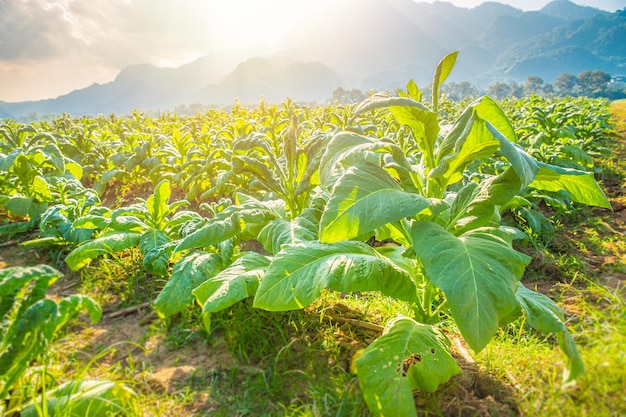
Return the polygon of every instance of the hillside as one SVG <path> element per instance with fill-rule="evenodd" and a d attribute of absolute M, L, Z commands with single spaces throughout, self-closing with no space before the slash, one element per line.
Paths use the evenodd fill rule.
<path fill-rule="evenodd" d="M 484 89 L 498 81 L 524 81 L 529 75 L 536 75 L 551 83 L 563 72 L 576 74 L 585 70 L 602 70 L 614 75 L 626 74 L 626 10 L 610 13 L 591 7 L 577 5 L 567 0 L 555 0 L 538 11 L 528 12 L 495 2 L 487 2 L 473 8 L 457 7 L 448 2 L 418 3 L 411 0 L 345 0 L 330 12 L 309 16 L 281 41 L 281 48 L 271 53 L 264 50 L 233 51 L 230 55 L 208 55 L 178 68 L 159 68 L 148 65 L 137 65 L 123 69 L 114 80 L 68 93 L 55 99 L 18 103 L 0 103 L 0 115 L 18 118 L 34 112 L 40 115 L 65 112 L 73 114 L 124 113 L 133 109 L 164 110 L 183 104 L 223 105 L 232 103 L 235 96 L 244 102 L 257 102 L 263 96 L 270 101 L 280 101 L 289 96 L 294 100 L 325 102 L 337 87 L 384 90 L 392 90 L 403 85 L 412 77 L 421 87 L 429 84 L 432 69 L 443 55 L 454 50 L 461 51 L 450 81 L 469 81 Z"/>

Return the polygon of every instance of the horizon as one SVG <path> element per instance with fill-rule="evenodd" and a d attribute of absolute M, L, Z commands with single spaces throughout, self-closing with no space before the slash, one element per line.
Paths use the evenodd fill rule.
<path fill-rule="evenodd" d="M 165 0 L 121 0 L 114 2 L 98 0 L 93 8 L 70 0 L 62 0 L 52 3 L 41 0 L 21 2 L 14 0 L 0 0 L 0 11 L 7 22 L 1 26 L 0 47 L 0 101 L 11 103 L 55 98 L 92 85 L 112 82 L 123 69 L 133 65 L 149 65 L 165 68 L 176 68 L 213 53 L 231 55 L 247 48 L 255 50 L 248 58 L 280 51 L 291 31 L 308 18 L 328 11 L 347 0 L 324 0 L 295 2 L 287 0 L 236 0 L 231 2 L 184 0 L 173 7 Z M 538 10 L 550 0 L 508 0 L 496 2 L 510 5 L 525 11 Z M 626 7 L 626 0 L 603 0 L 587 6 L 613 11 Z M 478 0 L 454 0 L 448 2 L 463 8 L 473 8 L 485 2 Z M 576 0 L 575 4 L 584 5 L 590 2 Z M 433 1 L 417 1 L 421 3 L 433 3 Z"/>

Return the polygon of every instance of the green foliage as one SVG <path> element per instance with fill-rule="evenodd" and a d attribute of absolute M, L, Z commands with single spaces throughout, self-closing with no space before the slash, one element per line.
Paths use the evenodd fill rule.
<path fill-rule="evenodd" d="M 442 332 L 432 326 L 421 324 L 407 317 L 398 317 L 388 323 L 382 335 L 367 347 L 356 363 L 360 383 L 364 392 L 364 396 L 370 410 L 375 416 L 417 416 L 413 395 L 413 390 L 419 389 L 429 392 L 435 391 L 439 385 L 461 371 L 450 352 L 450 342 Z"/>
<path fill-rule="evenodd" d="M 128 415 L 128 405 L 137 395 L 122 383 L 110 381 L 88 380 L 80 381 L 70 381 L 60 385 L 45 393 L 45 400 L 38 398 L 24 405 L 20 413 L 21 417 L 37 417 L 42 415 L 51 416 L 65 416 L 80 417 L 87 416 L 124 415 Z"/>
<path fill-rule="evenodd" d="M 14 267 L 0 270 L 0 401 L 9 398 L 9 410 L 19 406 L 18 400 L 11 401 L 11 396 L 18 383 L 35 360 L 44 354 L 56 334 L 68 323 L 84 311 L 88 313 L 92 323 L 99 322 L 102 312 L 98 304 L 88 296 L 74 295 L 55 301 L 45 297 L 50 284 L 62 275 L 53 268 L 45 265 L 32 267 Z M 22 398 L 18 393 L 15 398 Z"/>
<path fill-rule="evenodd" d="M 249 306 L 272 311 L 304 309 L 329 290 L 341 292 L 375 291 L 403 303 L 411 316 L 390 320 L 383 335 L 372 343 L 357 362 L 359 382 L 371 412 L 382 415 L 414 415 L 411 390 L 431 392 L 458 371 L 440 327 L 455 326 L 473 350 L 481 352 L 499 330 L 523 315 L 538 332 L 554 333 L 568 359 L 565 379 L 570 382 L 583 372 L 582 362 L 558 307 L 546 297 L 526 289 L 519 283 L 529 258 L 513 249 L 512 241 L 533 233 L 551 233 L 552 222 L 537 209 L 542 202 L 562 213 L 582 204 L 611 208 L 593 175 L 593 157 L 601 156 L 610 126 L 602 102 L 550 100 L 534 97 L 500 105 L 487 96 L 457 106 L 439 96 L 456 60 L 456 53 L 445 56 L 435 70 L 430 104 L 422 103 L 423 93 L 412 80 L 398 94 L 375 93 L 358 105 L 312 109 L 288 101 L 279 106 L 260 105 L 256 110 L 237 105 L 230 112 L 212 111 L 189 118 L 166 114 L 153 119 L 135 111 L 131 117 L 74 121 L 68 116 L 49 127 L 3 125 L 5 141 L 0 144 L 0 205 L 13 216 L 24 216 L 29 228 L 39 221 L 40 237 L 27 245 L 55 245 L 74 249 L 64 260 L 75 271 L 100 256 L 137 248 L 144 270 L 165 282 L 153 305 L 160 317 L 179 315 L 196 302 L 201 308 L 205 329 L 210 333 L 212 317 L 221 311 Z M 110 197 L 113 184 L 124 190 L 149 183 L 151 196 L 128 206 L 119 198 L 114 207 L 103 207 L 96 191 Z M 209 215 L 180 210 L 188 201 L 169 202 L 175 190 L 182 191 Z M 54 303 L 42 299 L 40 316 L 52 316 Z M 87 384 L 67 386 L 76 393 L 93 391 Z M 93 190 L 79 183 L 81 165 Z M 540 80 L 529 80 L 529 88 L 536 87 Z"/>
<path fill-rule="evenodd" d="M 197 213 L 183 211 L 175 213 L 178 208 L 188 203 L 185 200 L 169 203 L 171 193 L 170 182 L 164 179 L 155 189 L 154 193 L 146 200 L 130 206 L 107 212 L 101 212 L 95 215 L 90 214 L 76 220 L 74 224 L 78 224 L 84 227 L 91 226 L 99 226 L 101 235 L 95 239 L 83 243 L 72 251 L 65 260 L 72 270 L 79 270 L 101 255 L 117 253 L 132 247 L 139 247 L 144 258 L 143 263 L 146 270 L 158 275 L 166 275 L 171 255 L 177 243 L 172 241 L 178 237 L 179 229 L 188 221 L 197 220 L 201 217 Z"/>

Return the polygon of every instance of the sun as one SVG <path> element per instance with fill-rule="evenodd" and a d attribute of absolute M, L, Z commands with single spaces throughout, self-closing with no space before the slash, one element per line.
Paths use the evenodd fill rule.
<path fill-rule="evenodd" d="M 275 46 L 293 27 L 295 23 L 310 14 L 328 7 L 341 0 L 318 0 L 314 1 L 304 0 L 300 1 L 288 0 L 233 0 L 229 1 L 204 1 L 198 2 L 202 12 L 206 13 L 212 26 L 212 33 L 219 35 L 219 47 L 230 48 L 247 45 L 262 44 L 269 46 Z"/>

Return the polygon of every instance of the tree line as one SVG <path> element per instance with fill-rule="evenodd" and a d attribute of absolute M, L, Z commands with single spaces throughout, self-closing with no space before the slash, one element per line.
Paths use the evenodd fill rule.
<path fill-rule="evenodd" d="M 528 77 L 524 83 L 518 83 L 514 81 L 493 83 L 487 90 L 482 90 L 475 85 L 467 81 L 457 82 L 448 82 L 442 85 L 442 93 L 452 100 L 459 101 L 469 98 L 475 98 L 481 95 L 486 94 L 498 100 L 509 98 L 520 98 L 525 96 L 536 95 L 548 97 L 561 96 L 571 96 L 606 97 L 613 100 L 622 98 L 626 98 L 626 84 L 621 76 L 614 80 L 609 73 L 599 70 L 586 70 L 577 75 L 566 73 L 561 74 L 553 83 L 546 83 L 541 77 L 533 75 Z M 358 103 L 371 94 L 371 91 L 367 93 L 355 88 L 351 89 L 346 89 L 339 87 L 333 93 L 329 101 L 333 103 L 345 104 L 350 103 Z M 428 96 L 430 86 L 424 88 L 425 96 Z"/>

